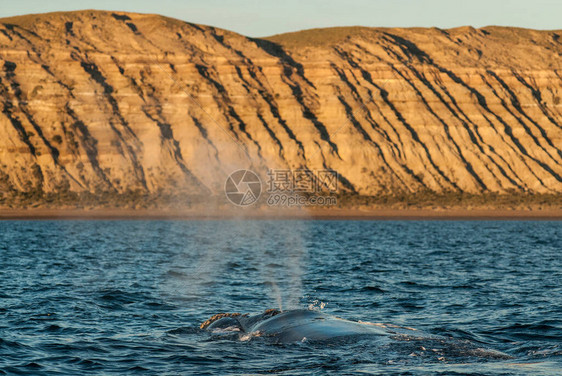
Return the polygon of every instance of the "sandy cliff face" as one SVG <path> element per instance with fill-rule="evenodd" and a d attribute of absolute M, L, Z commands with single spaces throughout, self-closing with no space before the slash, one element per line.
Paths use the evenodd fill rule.
<path fill-rule="evenodd" d="M 340 189 L 367 195 L 423 192 L 509 192 L 562 193 L 562 33 L 508 28 L 402 29 L 340 28 L 286 34 L 258 40 L 223 30 L 150 15 L 86 11 L 0 19 L 0 191 L 146 192 L 152 194 L 221 192 L 227 175 L 238 168 L 250 168 L 262 172 L 269 168 L 335 169 L 340 175 Z"/>

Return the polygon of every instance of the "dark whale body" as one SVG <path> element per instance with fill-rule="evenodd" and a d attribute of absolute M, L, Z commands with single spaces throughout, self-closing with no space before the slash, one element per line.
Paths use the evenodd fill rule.
<path fill-rule="evenodd" d="M 257 315 L 223 314 L 216 315 L 201 325 L 201 328 L 216 332 L 233 331 L 239 331 L 245 333 L 253 333 L 263 337 L 271 338 L 282 343 L 304 341 L 326 341 L 339 338 L 369 335 L 374 336 L 387 336 L 391 334 L 398 334 L 397 330 L 416 332 L 412 329 L 393 327 L 351 321 L 338 318 L 319 311 L 301 309 L 281 312 L 274 310 L 269 310 L 262 314 Z"/>
<path fill-rule="evenodd" d="M 425 333 L 415 329 L 388 324 L 377 324 L 366 322 L 356 322 L 339 318 L 319 311 L 300 309 L 281 312 L 277 310 L 270 309 L 261 314 L 253 315 L 234 313 L 224 313 L 215 315 L 203 323 L 200 328 L 221 336 L 235 334 L 236 338 L 243 339 L 254 337 L 261 337 L 276 343 L 315 342 L 322 343 L 350 339 L 357 339 L 361 337 L 379 345 L 407 343 L 412 345 L 407 349 L 408 353 L 420 348 L 430 347 L 438 347 L 442 350 L 438 351 L 439 355 L 470 356 L 491 359 L 511 359 L 509 355 L 494 350 L 482 348 L 477 344 Z"/>
<path fill-rule="evenodd" d="M 253 331 L 256 331 L 264 335 L 276 338 L 280 342 L 293 342 L 306 340 L 311 341 L 324 341 L 336 338 L 348 337 L 366 335 L 386 335 L 385 331 L 378 327 L 337 318 L 317 311 L 307 310 L 296 310 L 292 311 L 287 311 L 260 322 L 253 326 Z"/>

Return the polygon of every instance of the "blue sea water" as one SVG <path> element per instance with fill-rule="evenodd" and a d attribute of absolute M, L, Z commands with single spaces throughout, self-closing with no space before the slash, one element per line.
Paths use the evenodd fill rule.
<path fill-rule="evenodd" d="M 562 375 L 562 222 L 535 221 L 294 221 L 0 221 L 0 374 L 67 375 L 129 374 L 186 375 L 267 374 L 290 375 L 328 374 L 481 375 Z M 199 324 L 217 312 L 261 312 L 268 308 L 303 308 L 309 307 L 347 319 L 396 324 L 452 339 L 456 349 L 444 348 L 442 343 L 396 340 L 381 344 L 368 339 L 328 343 L 273 344 L 259 337 L 243 340 L 214 337 L 199 329 Z M 510 360 L 490 358 L 463 351 L 465 344 L 500 351 L 510 356 Z"/>

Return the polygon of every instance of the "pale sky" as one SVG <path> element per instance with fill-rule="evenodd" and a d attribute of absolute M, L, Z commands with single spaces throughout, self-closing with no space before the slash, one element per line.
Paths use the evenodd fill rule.
<path fill-rule="evenodd" d="M 562 0 L 338 0 L 151 0 L 125 0 L 121 1 L 109 0 L 0 0 L 0 17 L 42 12 L 88 9 L 118 10 L 145 13 L 156 13 L 195 23 L 210 25 L 234 31 L 249 36 L 257 37 L 298 30 L 321 27 L 362 25 L 360 26 L 407 27 L 418 26 L 447 28 L 468 25 L 479 27 L 491 25 L 514 26 L 539 29 L 562 29 Z"/>

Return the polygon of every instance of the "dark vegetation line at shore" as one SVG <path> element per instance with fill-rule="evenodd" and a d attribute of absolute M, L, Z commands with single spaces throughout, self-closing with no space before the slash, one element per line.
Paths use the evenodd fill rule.
<path fill-rule="evenodd" d="M 224 195 L 194 195 L 187 192 L 180 194 L 161 193 L 155 194 L 147 194 L 140 191 L 131 191 L 123 193 L 109 192 L 96 193 L 80 192 L 46 193 L 37 190 L 30 192 L 14 192 L 4 195 L 0 195 L 0 210 L 41 208 L 50 209 L 62 208 L 71 209 L 152 209 L 156 210 L 177 209 L 186 209 L 203 210 L 208 207 L 218 207 L 231 205 Z M 337 204 L 333 206 L 318 206 L 318 208 L 357 209 L 497 209 L 537 210 L 544 209 L 562 209 L 562 194 L 523 194 L 515 192 L 509 194 L 491 193 L 477 194 L 449 192 L 445 193 L 438 193 L 427 191 L 408 194 L 369 196 L 345 193 L 322 195 L 336 198 Z M 267 201 L 268 195 L 264 194 L 257 203 L 248 209 L 262 209 L 268 207 Z"/>

